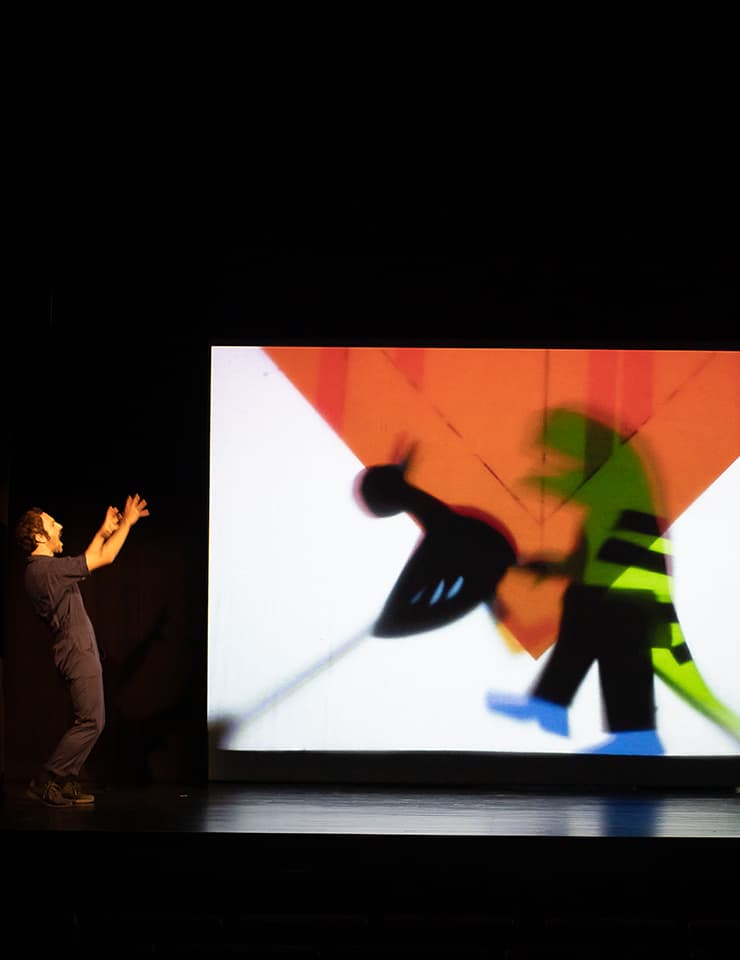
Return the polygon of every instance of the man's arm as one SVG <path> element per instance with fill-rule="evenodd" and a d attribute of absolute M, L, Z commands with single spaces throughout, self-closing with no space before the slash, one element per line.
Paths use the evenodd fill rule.
<path fill-rule="evenodd" d="M 104 521 L 85 551 L 86 562 L 90 572 L 102 566 L 112 564 L 120 551 L 127 538 L 131 528 L 141 517 L 150 516 L 146 501 L 136 494 L 127 498 L 125 507 L 122 515 L 115 507 L 109 507 Z"/>

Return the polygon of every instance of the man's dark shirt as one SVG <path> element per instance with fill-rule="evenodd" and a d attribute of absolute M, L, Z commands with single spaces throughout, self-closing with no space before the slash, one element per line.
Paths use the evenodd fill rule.
<path fill-rule="evenodd" d="M 53 652 L 55 665 L 64 676 L 71 679 L 94 675 L 99 669 L 100 659 L 94 629 L 86 610 L 78 584 L 89 575 L 85 554 L 72 557 L 58 557 L 36 556 L 29 557 L 25 575 L 25 587 L 35 612 L 48 625 L 53 637 Z"/>

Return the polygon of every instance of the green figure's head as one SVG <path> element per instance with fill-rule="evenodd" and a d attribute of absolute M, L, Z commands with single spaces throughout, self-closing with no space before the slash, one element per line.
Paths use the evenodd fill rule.
<path fill-rule="evenodd" d="M 618 432 L 597 419 L 568 408 L 555 408 L 545 412 L 535 436 L 535 444 L 541 451 L 541 469 L 527 477 L 527 483 L 538 485 L 545 491 L 561 498 L 581 500 L 585 493 L 584 487 L 590 478 L 603 468 L 623 447 L 623 438 Z"/>

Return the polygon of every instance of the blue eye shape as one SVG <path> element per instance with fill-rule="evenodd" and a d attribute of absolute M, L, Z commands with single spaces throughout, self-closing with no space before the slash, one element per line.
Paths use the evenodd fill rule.
<path fill-rule="evenodd" d="M 447 599 L 453 598 L 460 590 L 464 581 L 464 578 L 461 574 L 449 590 L 447 594 Z"/>
<path fill-rule="evenodd" d="M 439 599 L 444 589 L 444 580 L 441 580 L 436 588 L 434 593 L 429 601 L 430 605 L 434 605 Z"/>

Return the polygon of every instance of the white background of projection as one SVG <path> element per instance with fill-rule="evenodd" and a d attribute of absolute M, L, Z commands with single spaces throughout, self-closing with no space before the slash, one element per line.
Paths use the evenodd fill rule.
<path fill-rule="evenodd" d="M 230 730 L 220 747 L 231 750 L 524 752 L 567 753 L 588 749 L 605 739 L 596 669 L 590 672 L 572 704 L 568 739 L 489 711 L 484 704 L 487 689 L 524 692 L 540 672 L 549 653 L 537 660 L 507 648 L 490 614 L 482 606 L 450 626 L 403 638 L 373 638 L 368 631 L 418 539 L 418 527 L 404 514 L 380 520 L 363 513 L 351 491 L 363 465 L 261 349 L 246 347 L 215 347 L 212 352 L 208 646 L 208 722 Z M 675 601 L 690 649 L 709 686 L 729 707 L 740 708 L 740 607 L 733 575 L 740 538 L 740 461 L 736 461 L 672 526 Z M 738 744 L 656 679 L 659 733 L 669 755 L 734 755 Z"/>

